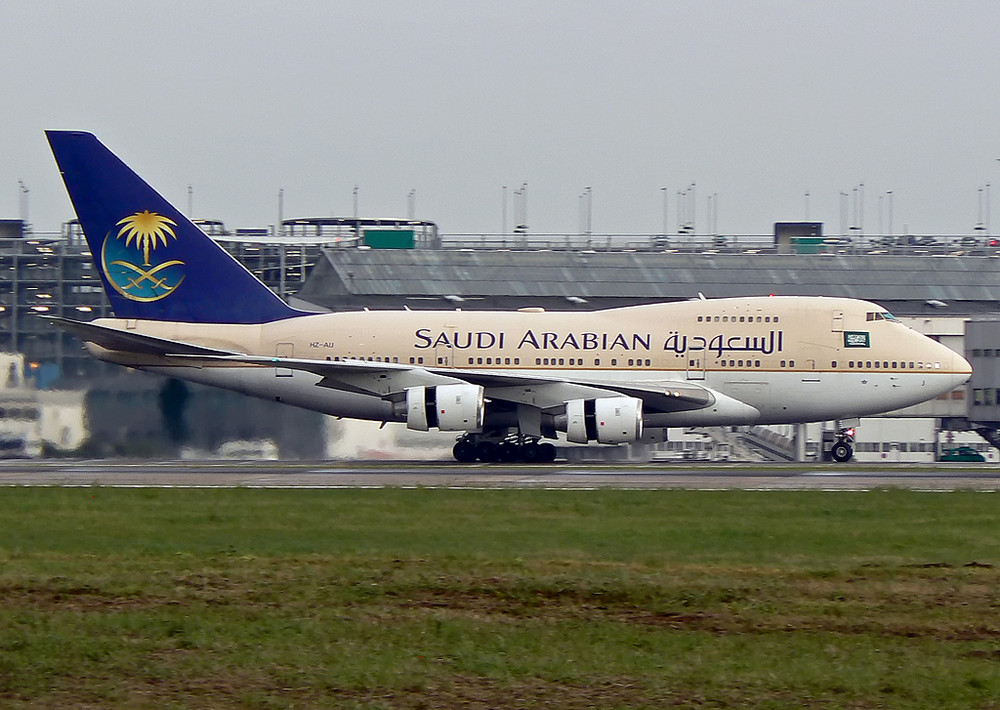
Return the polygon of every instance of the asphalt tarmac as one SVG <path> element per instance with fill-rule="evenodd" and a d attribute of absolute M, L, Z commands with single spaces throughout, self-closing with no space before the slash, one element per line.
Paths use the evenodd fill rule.
<path fill-rule="evenodd" d="M 369 488 L 392 487 L 585 489 L 610 488 L 629 489 L 860 490 L 895 488 L 934 491 L 967 490 L 1000 491 L 1000 467 L 978 464 L 922 464 L 918 465 L 850 464 L 725 465 L 659 464 L 553 464 L 542 466 L 509 464 L 465 465 L 451 462 L 249 461 L 19 460 L 0 462 L 0 486 L 217 487 L 280 488 Z"/>

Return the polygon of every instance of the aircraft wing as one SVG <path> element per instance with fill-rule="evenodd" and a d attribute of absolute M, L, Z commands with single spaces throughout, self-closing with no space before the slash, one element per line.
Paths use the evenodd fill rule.
<path fill-rule="evenodd" d="M 197 353 L 177 353 L 176 359 L 206 364 L 223 363 L 284 368 L 311 372 L 322 377 L 319 386 L 346 391 L 377 395 L 394 401 L 404 399 L 407 387 L 465 383 L 483 386 L 487 399 L 530 405 L 543 410 L 559 408 L 572 399 L 626 396 L 642 399 L 647 412 L 678 412 L 704 408 L 716 402 L 717 394 L 708 388 L 686 381 L 633 381 L 622 383 L 586 378 L 570 379 L 539 375 L 512 374 L 490 370 L 427 367 L 404 364 L 358 360 L 334 361 L 246 355 L 204 355 Z"/>
<path fill-rule="evenodd" d="M 543 376 L 508 375 L 493 371 L 459 370 L 451 369 L 451 373 L 464 381 L 483 386 L 487 397 L 536 406 L 543 410 L 562 406 L 566 401 L 571 399 L 625 396 L 635 397 L 643 400 L 645 411 L 672 412 L 696 409 L 711 405 L 715 400 L 714 394 L 707 388 L 685 382 L 648 382 L 634 381 L 623 383 L 587 378 L 568 379 Z"/>

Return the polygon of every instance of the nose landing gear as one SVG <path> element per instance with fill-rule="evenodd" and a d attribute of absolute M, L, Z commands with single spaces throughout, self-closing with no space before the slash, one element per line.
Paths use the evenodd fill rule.
<path fill-rule="evenodd" d="M 854 438 L 855 432 L 854 428 L 843 428 L 837 431 L 836 438 L 830 450 L 830 455 L 833 460 L 839 463 L 843 463 L 848 461 L 853 457 L 855 440 Z"/>

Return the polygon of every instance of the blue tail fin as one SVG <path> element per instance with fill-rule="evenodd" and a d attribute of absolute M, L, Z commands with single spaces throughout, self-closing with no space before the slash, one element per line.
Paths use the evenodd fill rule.
<path fill-rule="evenodd" d="M 47 130 L 48 139 L 116 316 L 124 318 L 210 323 L 262 323 L 300 315 L 163 198 L 90 133 Z"/>

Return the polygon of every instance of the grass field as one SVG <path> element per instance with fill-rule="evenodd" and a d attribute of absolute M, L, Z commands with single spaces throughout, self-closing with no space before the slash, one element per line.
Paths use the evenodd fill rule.
<path fill-rule="evenodd" d="M 0 488 L 0 707 L 427 708 L 476 707 L 1000 708 L 1000 499 L 995 494 L 886 491 L 855 493 L 804 492 L 345 490 L 164 490 Z"/>

